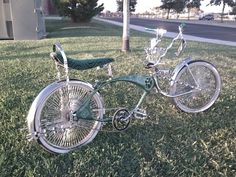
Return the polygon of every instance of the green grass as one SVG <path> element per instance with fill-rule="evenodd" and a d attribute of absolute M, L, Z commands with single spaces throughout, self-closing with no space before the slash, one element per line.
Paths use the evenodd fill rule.
<path fill-rule="evenodd" d="M 53 43 L 57 41 L 61 42 L 67 54 L 71 57 L 82 58 L 105 57 L 112 57 L 116 60 L 113 64 L 115 76 L 136 73 L 148 74 L 142 64 L 144 57 L 143 49 L 151 35 L 131 31 L 131 52 L 127 54 L 120 52 L 122 28 L 95 21 L 89 24 L 71 24 L 67 21 L 47 21 L 47 29 L 50 33 L 48 39 L 36 41 L 0 41 L 0 91 L 0 176 L 6 177 L 13 176 L 55 176 L 126 176 L 213 176 L 236 176 L 236 76 L 236 51 L 234 47 L 193 42 L 189 42 L 186 50 L 183 56 L 175 60 L 169 56 L 167 60 L 169 65 L 173 65 L 185 56 L 191 56 L 195 59 L 201 58 L 216 65 L 222 77 L 222 92 L 216 103 L 207 111 L 197 114 L 189 114 L 178 111 L 167 98 L 160 95 L 153 95 L 154 102 L 147 102 L 143 106 L 148 108 L 150 115 L 148 120 L 158 121 L 158 125 L 145 121 L 133 122 L 132 126 L 124 133 L 100 132 L 93 142 L 76 151 L 62 155 L 52 155 L 43 150 L 37 143 L 27 142 L 26 138 L 26 119 L 27 113 L 33 100 L 40 90 L 50 83 L 55 80 L 56 71 L 53 63 L 49 57 Z M 71 70 L 71 76 L 94 83 L 96 78 L 103 78 L 105 71 L 98 71 L 92 70 L 80 72 Z M 127 94 L 127 90 L 117 89 L 111 93 Z M 165 39 L 164 44 L 170 41 Z M 72 27 L 71 30 L 64 27 Z"/>

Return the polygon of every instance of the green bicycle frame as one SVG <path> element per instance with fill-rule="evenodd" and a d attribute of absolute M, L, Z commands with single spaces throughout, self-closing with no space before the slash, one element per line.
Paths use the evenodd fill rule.
<path fill-rule="evenodd" d="M 114 78 L 101 82 L 97 82 L 92 93 L 84 100 L 84 102 L 80 108 L 75 112 L 74 111 L 74 115 L 76 115 L 76 118 L 79 119 L 95 120 L 97 121 L 106 122 L 111 120 L 110 118 L 99 120 L 101 119 L 94 119 L 90 108 L 90 103 L 93 96 L 96 93 L 102 88 L 107 85 L 116 82 L 123 81 L 131 83 L 139 87 L 144 91 L 138 103 L 131 113 L 132 114 L 142 103 L 146 95 L 153 89 L 155 85 L 155 81 L 153 77 L 152 76 L 136 75 L 131 75 L 127 76 L 123 76 Z"/>

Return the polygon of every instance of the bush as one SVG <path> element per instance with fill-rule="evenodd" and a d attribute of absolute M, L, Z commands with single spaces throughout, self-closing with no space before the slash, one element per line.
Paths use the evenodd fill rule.
<path fill-rule="evenodd" d="M 63 16 L 67 16 L 71 18 L 72 22 L 89 22 L 93 16 L 95 16 L 100 13 L 104 9 L 103 4 L 102 4 L 98 6 L 97 1 L 99 0 L 54 0 L 54 2 L 56 6 L 58 9 L 60 15 Z"/>

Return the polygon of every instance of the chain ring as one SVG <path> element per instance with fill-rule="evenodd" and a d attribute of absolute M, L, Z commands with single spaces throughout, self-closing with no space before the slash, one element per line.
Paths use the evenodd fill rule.
<path fill-rule="evenodd" d="M 129 116 L 131 115 L 130 114 L 128 110 L 126 109 L 120 109 L 116 111 L 112 119 L 112 124 L 115 129 L 119 131 L 121 131 L 125 130 L 129 127 L 130 121 L 130 116 L 126 121 L 125 119 Z"/>

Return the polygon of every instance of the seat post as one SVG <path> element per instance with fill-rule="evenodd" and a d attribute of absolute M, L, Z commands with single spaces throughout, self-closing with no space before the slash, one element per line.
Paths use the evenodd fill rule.
<path fill-rule="evenodd" d="M 111 78 L 113 78 L 112 68 L 111 64 L 108 64 L 108 76 Z"/>
<path fill-rule="evenodd" d="M 69 81 L 69 76 L 68 65 L 68 61 L 65 53 L 60 43 L 55 43 L 53 46 L 53 50 L 55 53 L 57 49 L 61 54 L 63 58 L 63 63 L 65 71 L 65 76 L 67 84 Z"/>

